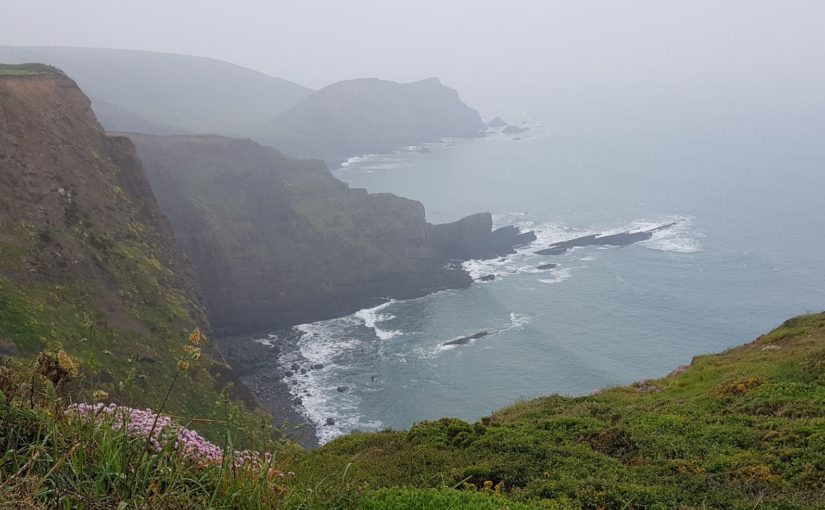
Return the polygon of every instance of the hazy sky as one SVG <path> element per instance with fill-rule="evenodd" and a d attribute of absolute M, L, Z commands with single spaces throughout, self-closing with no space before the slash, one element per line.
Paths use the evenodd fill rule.
<path fill-rule="evenodd" d="M 405 82 L 435 75 L 459 90 L 467 102 L 497 107 L 508 96 L 510 105 L 552 94 L 559 101 L 585 97 L 598 104 L 605 94 L 669 99 L 700 90 L 735 102 L 775 96 L 795 103 L 800 97 L 821 99 L 825 61 L 825 1 L 782 0 L 516 1 L 377 0 L 297 1 L 238 0 L 0 0 L 0 13 L 4 20 L 0 44 L 81 46 L 142 49 L 207 56 L 230 61 L 315 88 L 343 79 L 373 76 Z"/>

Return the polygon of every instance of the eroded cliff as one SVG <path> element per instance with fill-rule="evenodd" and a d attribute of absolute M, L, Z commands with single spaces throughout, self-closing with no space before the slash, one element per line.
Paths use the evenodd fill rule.
<path fill-rule="evenodd" d="M 213 136 L 186 136 L 164 137 L 131 135 L 164 213 L 169 217 L 181 246 L 192 261 L 214 327 L 226 334 L 277 328 L 347 314 L 390 298 L 412 298 L 443 289 L 469 286 L 471 279 L 453 260 L 501 255 L 526 239 L 492 233 L 490 214 L 477 215 L 448 226 L 428 225 L 421 203 L 385 193 L 371 194 L 361 189 L 352 189 L 329 173 L 323 161 L 290 159 L 275 150 L 250 141 Z"/>
<path fill-rule="evenodd" d="M 159 209 L 131 142 L 125 137 L 107 136 L 93 116 L 89 100 L 71 79 L 58 70 L 42 65 L 0 66 L 0 352 L 4 356 L 29 356 L 44 348 L 63 348 L 82 362 L 82 392 L 100 389 L 122 402 L 127 399 L 139 405 L 158 406 L 190 330 L 198 326 L 208 330 L 207 320 L 191 279 L 189 267 L 175 246 L 171 229 Z M 167 408 L 187 416 L 211 414 L 223 383 L 233 378 L 230 370 L 215 349 L 207 349 L 201 361 L 180 380 Z M 130 389 L 117 385 L 131 373 L 135 386 Z"/>

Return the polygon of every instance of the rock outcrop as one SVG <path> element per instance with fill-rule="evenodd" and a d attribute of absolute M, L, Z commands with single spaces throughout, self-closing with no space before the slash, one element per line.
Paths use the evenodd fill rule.
<path fill-rule="evenodd" d="M 345 315 L 390 298 L 412 298 L 446 288 L 461 288 L 472 284 L 469 275 L 450 261 L 501 255 L 532 238 L 516 229 L 501 229 L 493 234 L 490 214 L 478 214 L 447 225 L 429 225 L 421 203 L 385 193 L 371 194 L 362 189 L 352 189 L 332 176 L 322 161 L 292 159 L 271 148 L 248 141 L 214 136 L 184 136 L 164 137 L 129 135 L 136 145 L 161 206 L 174 228 L 181 247 L 191 260 L 214 327 L 222 333 L 233 335 Z"/>
<path fill-rule="evenodd" d="M 332 162 L 341 161 L 355 155 L 390 152 L 400 147 L 436 141 L 446 137 L 475 137 L 484 132 L 485 127 L 478 112 L 462 102 L 456 91 L 443 85 L 438 79 L 432 78 L 421 81 L 403 84 L 377 79 L 360 79 L 341 82 L 326 87 L 312 94 L 289 110 L 274 118 L 268 127 L 268 131 L 255 138 L 294 156 L 319 158 Z"/>
<path fill-rule="evenodd" d="M 505 226 L 493 231 L 492 215 L 488 213 L 478 213 L 449 224 L 430 225 L 430 234 L 433 244 L 437 251 L 452 259 L 462 260 L 494 258 L 514 253 L 515 248 L 530 243 L 536 239 L 534 232 L 522 232 L 515 226 Z"/>
<path fill-rule="evenodd" d="M 676 221 L 643 231 L 633 232 L 627 231 L 609 235 L 592 234 L 575 238 L 570 240 L 557 242 L 552 244 L 547 248 L 542 249 L 535 252 L 536 254 L 545 255 L 560 255 L 575 247 L 594 246 L 624 246 L 651 239 L 654 233 L 671 228 L 680 222 Z"/>
<path fill-rule="evenodd" d="M 511 125 L 503 120 L 501 117 L 497 116 L 487 124 L 487 126 L 501 133 L 506 134 L 519 134 L 528 131 L 530 127 L 522 126 L 517 126 Z"/>
<path fill-rule="evenodd" d="M 488 127 L 495 128 L 503 128 L 507 126 L 509 126 L 509 124 L 503 120 L 500 116 L 496 116 L 493 120 L 488 123 L 487 124 Z"/>

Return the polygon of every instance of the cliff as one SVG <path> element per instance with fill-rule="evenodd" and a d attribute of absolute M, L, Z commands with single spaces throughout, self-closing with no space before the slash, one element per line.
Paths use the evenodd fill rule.
<path fill-rule="evenodd" d="M 69 77 L 55 69 L 44 65 L 0 66 L 0 322 L 0 356 L 30 356 L 42 349 L 62 348 L 83 362 L 80 397 L 90 398 L 90 390 L 103 390 L 116 399 L 132 399 L 138 405 L 159 405 L 189 332 L 198 325 L 208 331 L 208 323 L 190 276 L 190 269 L 174 244 L 172 231 L 160 211 L 131 142 L 125 137 L 107 136 L 93 115 L 89 100 Z M 208 349 L 196 368 L 180 380 L 167 408 L 188 416 L 212 414 L 223 383 L 232 379 L 232 372 L 215 349 Z M 132 372 L 137 388 L 129 391 L 113 382 Z"/>
<path fill-rule="evenodd" d="M 400 147 L 436 141 L 446 137 L 476 137 L 486 130 L 478 112 L 462 102 L 456 91 L 432 78 L 416 82 L 402 84 L 378 79 L 358 79 L 332 84 L 310 95 L 288 110 L 273 119 L 267 128 L 256 139 L 292 155 L 338 161 L 360 154 L 391 152 Z"/>
<path fill-rule="evenodd" d="M 250 141 L 213 136 L 165 136 L 129 135 L 136 145 L 163 212 L 169 217 L 181 247 L 192 261 L 214 328 L 227 334 L 282 327 L 347 314 L 390 298 L 412 298 L 442 289 L 468 286 L 472 281 L 461 268 L 448 265 L 451 259 L 477 258 L 513 249 L 516 240 L 492 234 L 489 213 L 450 225 L 434 226 L 427 224 L 421 203 L 388 194 L 370 194 L 361 189 L 352 189 L 332 176 L 322 161 L 290 159 L 275 150 Z M 454 237 L 461 250 L 447 242 Z"/>

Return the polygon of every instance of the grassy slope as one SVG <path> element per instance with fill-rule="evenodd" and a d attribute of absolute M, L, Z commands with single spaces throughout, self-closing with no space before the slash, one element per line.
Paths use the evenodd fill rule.
<path fill-rule="evenodd" d="M 453 419 L 421 423 L 407 431 L 349 435 L 297 459 L 291 469 L 299 473 L 293 490 L 318 506 L 328 504 L 348 506 L 359 498 L 366 508 L 380 508 L 374 502 L 390 501 L 393 508 L 504 508 L 506 500 L 498 497 L 476 503 L 443 503 L 444 491 L 400 489 L 362 495 L 365 490 L 396 485 L 423 488 L 472 484 L 482 489 L 485 480 L 501 484 L 508 499 L 554 508 L 822 508 L 825 503 L 825 313 L 790 319 L 780 328 L 748 344 L 717 355 L 699 356 L 685 372 L 636 386 L 607 389 L 593 396 L 574 398 L 551 396 L 516 404 L 472 425 Z"/>
<path fill-rule="evenodd" d="M 42 75 L 58 73 L 62 75 L 62 72 L 56 68 L 48 65 L 36 63 L 29 63 L 25 64 L 0 64 L 0 76 L 15 76 L 38 75 Z"/>
<path fill-rule="evenodd" d="M 182 461 L 170 451 L 146 455 L 144 440 L 135 441 L 66 419 L 52 400 L 30 410 L 27 397 L 10 400 L 0 396 L 0 445 L 5 453 L 0 468 L 0 504 L 26 504 L 20 508 L 48 508 L 70 501 L 78 508 L 250 508 L 472 509 L 583 508 L 591 509 L 674 508 L 784 509 L 824 507 L 825 493 L 825 313 L 798 317 L 755 341 L 720 354 L 697 357 L 689 368 L 668 377 L 628 387 L 611 388 L 589 397 L 570 398 L 551 396 L 520 403 L 472 424 L 449 418 L 419 424 L 405 432 L 386 432 L 347 435 L 315 451 L 297 451 L 287 443 L 265 445 L 275 452 L 275 467 L 280 475 L 268 481 L 214 465 L 194 466 Z"/>

